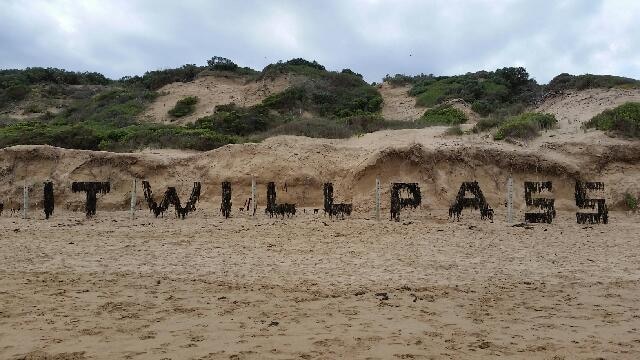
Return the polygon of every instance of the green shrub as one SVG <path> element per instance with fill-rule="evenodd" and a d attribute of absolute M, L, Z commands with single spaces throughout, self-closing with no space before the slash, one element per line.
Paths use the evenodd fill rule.
<path fill-rule="evenodd" d="M 402 86 L 415 83 L 426 80 L 434 78 L 433 74 L 426 75 L 422 74 L 414 76 L 411 76 L 403 74 L 395 74 L 393 77 L 388 74 L 383 77 L 383 82 L 386 82 L 394 86 Z"/>
<path fill-rule="evenodd" d="M 23 85 L 17 85 L 9 87 L 5 91 L 6 95 L 10 100 L 15 101 L 19 101 L 24 99 L 29 94 L 30 90 L 31 89 L 27 86 Z"/>
<path fill-rule="evenodd" d="M 304 136 L 318 138 L 346 138 L 376 131 L 387 129 L 396 129 L 419 128 L 424 127 L 424 125 L 408 121 L 394 121 L 386 120 L 379 115 L 375 114 L 362 114 L 338 119 L 316 118 L 306 119 L 294 118 L 290 118 L 262 133 L 252 135 L 251 140 L 260 140 L 270 136 L 281 135 L 291 135 Z"/>
<path fill-rule="evenodd" d="M 625 193 L 625 204 L 627 205 L 628 209 L 634 212 L 638 211 L 639 202 L 638 198 L 629 193 Z"/>
<path fill-rule="evenodd" d="M 293 74 L 300 75 L 311 78 L 316 78 L 321 77 L 325 74 L 328 73 L 323 65 L 320 64 L 315 61 L 310 61 L 300 58 L 296 58 L 285 62 L 279 61 L 276 63 L 267 65 L 261 72 L 257 79 L 270 78 L 275 78 L 285 74 Z"/>
<path fill-rule="evenodd" d="M 473 111 L 480 115 L 484 117 L 488 115 L 493 112 L 493 109 L 491 105 L 487 101 L 483 100 L 478 100 L 474 102 L 473 102 L 471 107 Z"/>
<path fill-rule="evenodd" d="M 200 150 L 208 150 L 228 143 L 238 141 L 236 137 L 223 135 L 207 129 L 197 129 L 157 124 L 138 123 L 137 118 L 156 94 L 139 87 L 126 87 L 107 90 L 89 99 L 76 102 L 60 114 L 45 113 L 36 120 L 25 122 L 0 123 L 0 147 L 24 144 L 44 144 L 62 147 L 93 150 L 129 151 L 147 147 L 186 148 Z"/>
<path fill-rule="evenodd" d="M 222 105 L 216 106 L 214 114 L 198 119 L 194 127 L 208 129 L 223 134 L 244 136 L 255 133 L 264 131 L 273 125 L 274 120 L 265 107 L 257 106 L 247 108 L 239 107 L 233 104 Z"/>
<path fill-rule="evenodd" d="M 59 125 L 46 124 L 35 121 L 16 123 L 4 127 L 0 127 L 0 147 L 25 144 L 34 145 L 46 144 L 54 146 L 69 148 L 93 150 L 98 150 L 98 146 L 100 142 L 100 138 L 97 132 L 91 128 L 80 124 L 74 125 L 63 124 Z"/>
<path fill-rule="evenodd" d="M 431 84 L 427 85 L 423 83 L 420 88 L 417 84 L 411 89 L 409 94 L 417 96 L 416 103 L 417 105 L 427 107 L 433 107 L 447 99 L 446 94 L 450 92 L 455 92 L 456 84 L 449 84 L 442 82 L 433 82 L 432 84 L 430 80 Z"/>
<path fill-rule="evenodd" d="M 382 97 L 376 88 L 368 84 L 358 76 L 348 73 L 340 73 L 324 71 L 313 78 L 308 78 L 298 85 L 290 87 L 282 92 L 267 97 L 262 104 L 266 108 L 288 115 L 300 116 L 302 112 L 308 111 L 322 117 L 337 117 L 341 118 L 364 114 L 376 113 L 381 110 L 383 101 Z"/>
<path fill-rule="evenodd" d="M 344 69 L 339 73 L 343 74 L 347 74 L 352 75 L 358 77 L 362 79 L 363 78 L 362 74 L 357 73 L 353 71 L 352 70 L 347 68 L 348 69 Z"/>
<path fill-rule="evenodd" d="M 195 106 L 198 101 L 198 97 L 193 96 L 189 96 L 178 101 L 174 107 L 168 111 L 168 114 L 172 116 L 177 118 L 186 116 L 193 113 L 195 110 Z"/>
<path fill-rule="evenodd" d="M 332 120 L 317 118 L 310 119 L 302 119 L 285 123 L 278 126 L 264 133 L 257 136 L 258 139 L 262 139 L 273 136 L 282 135 L 290 135 L 303 136 L 315 138 L 347 138 L 355 134 L 346 125 Z"/>
<path fill-rule="evenodd" d="M 301 58 L 295 58 L 285 62 L 285 65 L 301 66 L 305 66 L 318 69 L 323 71 L 326 70 L 324 66 L 315 61 L 315 60 L 311 62 L 305 59 Z"/>
<path fill-rule="evenodd" d="M 636 102 L 629 102 L 612 109 L 606 110 L 594 117 L 583 125 L 585 128 L 594 128 L 605 131 L 614 131 L 624 136 L 637 138 L 640 137 L 640 103 Z"/>
<path fill-rule="evenodd" d="M 194 80 L 199 73 L 205 69 L 205 67 L 196 66 L 195 64 L 185 64 L 179 68 L 151 71 L 145 72 L 144 76 L 123 77 L 120 81 L 122 83 L 129 86 L 141 86 L 149 90 L 155 91 L 166 85 L 176 82 L 189 82 Z"/>
<path fill-rule="evenodd" d="M 220 134 L 206 129 L 156 124 L 141 124 L 128 127 L 111 136 L 107 136 L 100 144 L 101 150 L 118 151 L 129 151 L 133 149 L 141 149 L 146 147 L 157 148 L 165 148 L 188 149 L 203 151 L 214 149 L 227 144 L 239 142 L 237 137 Z"/>
<path fill-rule="evenodd" d="M 546 91 L 560 91 L 572 89 L 581 90 L 592 88 L 610 88 L 615 87 L 636 88 L 640 88 L 640 81 L 634 79 L 623 77 L 608 75 L 600 75 L 586 74 L 577 76 L 564 73 L 553 78 L 545 88 Z"/>
<path fill-rule="evenodd" d="M 461 110 L 456 108 L 451 105 L 445 105 L 441 106 L 438 106 L 432 109 L 428 109 L 418 121 L 418 122 L 428 126 L 437 125 L 457 125 L 461 124 L 466 123 L 468 119 L 466 115 Z"/>
<path fill-rule="evenodd" d="M 107 85 L 112 82 L 101 74 L 93 72 L 73 72 L 55 68 L 48 68 L 34 67 L 21 70 L 15 69 L 0 70 L 0 89 L 5 89 L 14 86 L 29 86 L 39 84 L 55 84 L 78 85 Z"/>
<path fill-rule="evenodd" d="M 431 107 L 452 99 L 462 99 L 474 106 L 474 111 L 484 116 L 515 104 L 522 104 L 527 105 L 532 103 L 542 95 L 542 88 L 532 79 L 524 68 L 504 68 L 491 72 L 483 71 L 455 76 L 422 76 L 418 79 L 413 81 L 413 85 L 409 95 L 416 96 L 416 105 Z"/>
<path fill-rule="evenodd" d="M 99 126 L 89 123 L 75 124 L 55 123 L 57 122 L 46 123 L 35 121 L 12 124 L 0 127 L 0 147 L 24 144 L 42 145 L 43 144 L 67 148 L 93 150 L 130 151 L 148 147 L 155 148 L 169 148 L 203 150 L 210 150 L 231 143 L 240 142 L 239 137 L 220 134 L 209 129 L 158 124 L 135 124 L 124 127 L 117 127 Z"/>
<path fill-rule="evenodd" d="M 501 140 L 508 138 L 530 139 L 539 136 L 540 130 L 551 128 L 557 124 L 557 120 L 554 115 L 538 113 L 525 113 L 511 118 L 505 121 L 499 126 L 498 130 L 494 136 L 494 140 Z"/>
<path fill-rule="evenodd" d="M 212 70 L 227 71 L 233 71 L 238 69 L 238 65 L 229 59 L 223 57 L 215 56 L 208 60 L 207 61 L 208 68 Z"/>

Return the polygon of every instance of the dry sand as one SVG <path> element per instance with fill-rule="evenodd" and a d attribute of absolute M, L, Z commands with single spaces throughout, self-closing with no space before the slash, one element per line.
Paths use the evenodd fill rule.
<path fill-rule="evenodd" d="M 385 119 L 394 120 L 412 121 L 418 119 L 423 115 L 427 108 L 418 106 L 416 106 L 416 99 L 408 94 L 409 90 L 411 89 L 411 85 L 399 86 L 395 86 L 385 82 L 384 82 L 377 87 L 383 98 L 383 102 L 382 115 Z"/>
<path fill-rule="evenodd" d="M 481 222 L 477 213 L 465 213 L 461 223 L 449 223 L 444 209 L 403 212 L 403 223 L 367 220 L 365 213 L 353 220 L 335 221 L 305 213 L 292 220 L 251 219 L 244 215 L 225 221 L 216 213 L 200 210 L 183 222 L 172 216 L 155 220 L 147 211 L 139 212 L 136 221 L 128 221 L 126 212 L 99 212 L 96 218 L 86 221 L 81 213 L 57 213 L 51 221 L 1 218 L 0 263 L 0 358 L 7 359 L 326 359 L 330 358 L 407 359 L 513 358 L 518 359 L 636 359 L 640 357 L 640 252 L 637 243 L 640 226 L 637 216 L 613 212 L 610 225 L 574 225 L 574 213 L 562 212 L 554 224 L 515 228 L 503 222 L 504 210 L 498 210 L 496 223 Z"/>
<path fill-rule="evenodd" d="M 581 125 L 603 111 L 609 109 L 613 108 L 629 101 L 640 102 L 640 89 L 625 89 L 614 88 L 610 89 L 592 89 L 580 91 L 570 91 L 548 98 L 541 104 L 535 108 L 535 111 L 550 113 L 556 115 L 559 121 L 559 127 L 563 134 L 579 132 Z"/>

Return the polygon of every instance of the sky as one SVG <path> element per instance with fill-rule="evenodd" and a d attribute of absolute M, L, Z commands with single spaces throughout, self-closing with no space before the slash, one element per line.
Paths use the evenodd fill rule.
<path fill-rule="evenodd" d="M 524 66 L 538 82 L 545 83 L 560 73 L 584 74 L 610 74 L 640 78 L 640 0 L 422 0 L 298 0 L 234 0 L 185 0 L 175 1 L 153 0 L 0 0 L 0 68 L 55 67 L 78 71 L 98 71 L 113 79 L 128 75 L 140 75 L 147 71 L 189 64 L 204 65 L 213 55 L 226 57 L 241 65 L 260 70 L 269 63 L 299 57 L 317 61 L 331 70 L 351 69 L 362 74 L 370 82 L 379 82 L 386 73 L 451 75 L 510 66 Z"/>

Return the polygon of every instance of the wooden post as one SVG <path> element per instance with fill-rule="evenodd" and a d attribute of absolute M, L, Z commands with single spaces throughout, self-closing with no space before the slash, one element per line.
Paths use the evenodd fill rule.
<path fill-rule="evenodd" d="M 255 177 L 252 176 L 251 198 L 251 206 L 252 216 L 255 216 L 257 207 L 256 200 L 256 182 Z"/>
<path fill-rule="evenodd" d="M 375 202 L 376 200 L 375 208 L 376 220 L 380 222 L 380 199 L 381 201 L 380 194 L 380 181 L 378 177 L 376 177 L 375 192 Z"/>
<path fill-rule="evenodd" d="M 23 219 L 27 219 L 28 207 L 29 203 L 28 196 L 28 187 L 27 182 L 28 181 L 24 180 L 23 189 Z"/>
<path fill-rule="evenodd" d="M 137 184 L 137 180 L 135 177 L 132 182 L 132 187 L 130 205 L 130 219 L 134 221 L 135 215 L 135 209 L 137 197 L 136 196 Z"/>
<path fill-rule="evenodd" d="M 511 176 L 508 178 L 507 185 L 507 222 L 512 224 L 513 220 L 513 179 Z"/>

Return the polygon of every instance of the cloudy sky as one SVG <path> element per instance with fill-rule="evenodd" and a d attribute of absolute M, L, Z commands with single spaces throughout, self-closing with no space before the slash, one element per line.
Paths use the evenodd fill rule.
<path fill-rule="evenodd" d="M 185 0 L 175 1 L 153 0 L 0 0 L 0 68 L 22 68 L 30 66 L 50 66 L 79 71 L 99 71 L 112 78 L 143 73 L 147 70 L 174 67 L 187 63 L 203 64 L 214 55 L 229 57 L 242 66 L 262 69 L 267 63 L 298 57 L 316 60 L 334 71 L 349 68 L 361 73 L 370 81 L 379 81 L 385 74 L 406 73 L 455 74 L 507 66 L 525 66 L 539 82 L 546 82 L 561 72 L 611 74 L 640 78 L 640 0 L 452 0 L 440 1 L 388 0 L 281 0 Z"/>

